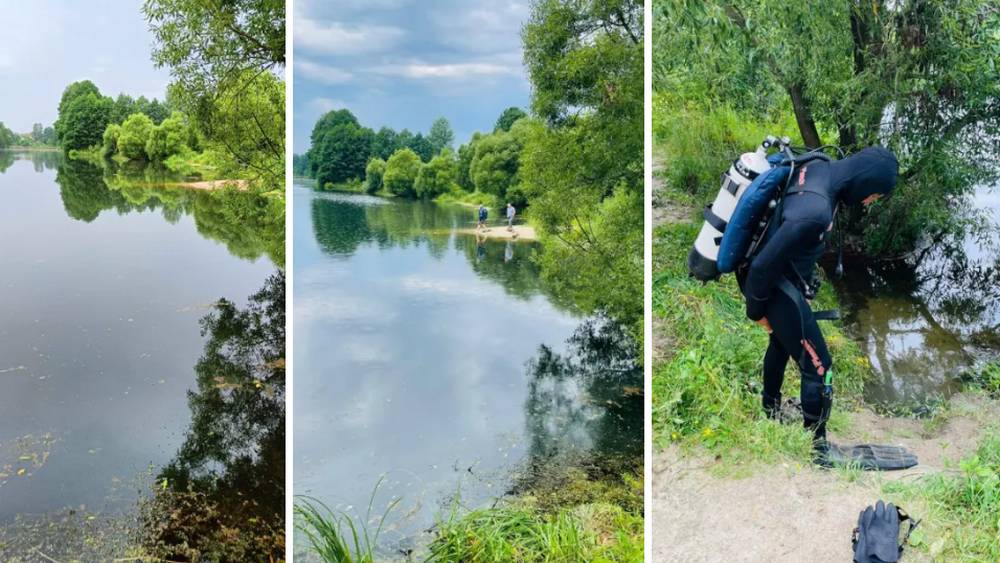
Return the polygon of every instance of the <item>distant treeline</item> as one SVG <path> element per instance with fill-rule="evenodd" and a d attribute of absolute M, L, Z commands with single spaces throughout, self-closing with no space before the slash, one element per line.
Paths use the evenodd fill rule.
<path fill-rule="evenodd" d="M 6 127 L 4 123 L 0 121 L 0 150 L 14 146 L 50 146 L 55 145 L 57 141 L 55 131 L 53 127 L 45 127 L 40 123 L 35 123 L 31 132 L 25 133 L 17 133 Z"/>
<path fill-rule="evenodd" d="M 373 193 L 381 191 L 404 197 L 432 198 L 451 191 L 473 192 L 478 191 L 524 205 L 525 197 L 517 189 L 518 156 L 523 148 L 529 124 L 514 126 L 516 122 L 528 116 L 521 108 L 509 107 L 497 120 L 492 133 L 475 133 L 470 141 L 455 152 L 452 145 L 454 136 L 449 122 L 443 117 L 434 121 L 427 135 L 384 127 L 377 131 L 362 126 L 351 112 L 345 109 L 328 112 L 315 125 L 311 136 L 312 148 L 304 155 L 295 155 L 293 167 L 296 174 L 315 178 L 321 188 L 362 181 L 366 192 Z"/>

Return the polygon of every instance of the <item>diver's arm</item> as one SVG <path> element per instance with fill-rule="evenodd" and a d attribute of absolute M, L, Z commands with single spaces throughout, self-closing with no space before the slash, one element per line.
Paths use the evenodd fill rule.
<path fill-rule="evenodd" d="M 753 261 L 748 273 L 745 286 L 745 292 L 747 303 L 747 317 L 756 322 L 764 317 L 767 303 L 773 289 L 776 286 L 791 260 L 816 229 L 814 223 L 786 219 Z"/>

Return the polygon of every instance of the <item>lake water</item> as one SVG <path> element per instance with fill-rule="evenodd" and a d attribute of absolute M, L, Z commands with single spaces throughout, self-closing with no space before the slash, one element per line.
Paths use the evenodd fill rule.
<path fill-rule="evenodd" d="M 69 510 L 88 513 L 116 513 L 134 509 L 143 476 L 153 476 L 177 455 L 191 420 L 187 393 L 195 387 L 195 367 L 205 347 L 199 321 L 222 296 L 242 305 L 276 268 L 261 249 L 240 241 L 239 228 L 225 224 L 208 194 L 150 188 L 110 189 L 102 168 L 62 158 L 60 153 L 0 153 L 0 314 L 0 521 L 6 525 L 15 519 Z"/>
<path fill-rule="evenodd" d="M 975 231 L 956 243 L 937 245 L 918 266 L 913 263 L 867 264 L 849 268 L 843 281 L 837 283 L 848 331 L 857 340 L 872 363 L 876 377 L 866 385 L 866 400 L 892 410 L 925 411 L 927 406 L 962 389 L 967 378 L 983 362 L 1000 358 L 1000 242 L 996 229 L 1000 224 L 1000 190 L 980 188 L 972 199 L 972 206 L 986 213 L 989 229 Z"/>
<path fill-rule="evenodd" d="M 570 453 L 642 455 L 641 369 L 637 369 L 622 342 L 602 331 L 602 322 L 589 323 L 552 297 L 533 262 L 535 243 L 482 240 L 455 230 L 474 227 L 474 209 L 356 195 L 317 192 L 303 179 L 294 187 L 295 491 L 365 520 L 370 497 L 379 483 L 372 513 L 378 517 L 395 498 L 401 501 L 386 519 L 385 558 L 420 545 L 438 518 L 446 514 L 457 497 L 465 507 L 478 507 L 510 491 L 533 463 Z"/>

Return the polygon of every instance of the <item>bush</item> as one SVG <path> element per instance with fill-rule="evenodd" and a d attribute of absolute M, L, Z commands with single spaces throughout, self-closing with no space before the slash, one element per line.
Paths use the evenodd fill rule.
<path fill-rule="evenodd" d="M 386 162 L 380 158 L 376 157 L 370 160 L 366 167 L 365 172 L 366 177 L 365 190 L 368 193 L 375 193 L 379 191 L 383 188 L 383 182 L 386 169 Z"/>
<path fill-rule="evenodd" d="M 118 152 L 118 144 L 121 131 L 121 126 L 116 124 L 111 124 L 106 129 L 103 135 L 102 150 L 102 154 L 105 158 L 109 158 Z"/>
<path fill-rule="evenodd" d="M 418 197 L 429 199 L 450 191 L 455 182 L 458 171 L 458 165 L 451 151 L 447 150 L 434 157 L 426 164 L 421 167 L 415 182 L 415 191 Z"/>
<path fill-rule="evenodd" d="M 414 185 L 421 168 L 421 159 L 412 149 L 405 148 L 395 152 L 386 163 L 386 169 L 384 177 L 384 184 L 387 190 L 395 195 L 412 197 L 416 194 Z"/>
<path fill-rule="evenodd" d="M 183 115 L 175 112 L 172 116 L 164 120 L 157 126 L 153 128 L 146 144 L 145 152 L 151 160 L 162 161 L 174 155 L 181 153 L 186 147 L 186 141 L 189 136 L 188 129 Z"/>
<path fill-rule="evenodd" d="M 140 113 L 132 114 L 122 125 L 120 135 L 118 141 L 118 150 L 121 155 L 131 160 L 147 158 L 146 146 L 155 127 L 152 120 L 144 114 Z"/>

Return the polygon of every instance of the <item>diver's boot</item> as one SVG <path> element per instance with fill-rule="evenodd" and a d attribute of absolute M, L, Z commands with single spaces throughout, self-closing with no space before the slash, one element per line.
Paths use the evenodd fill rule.
<path fill-rule="evenodd" d="M 762 394 L 762 407 L 768 419 L 777 421 L 781 421 L 781 401 L 782 399 L 780 391 L 776 396 L 771 396 L 766 394 Z"/>

